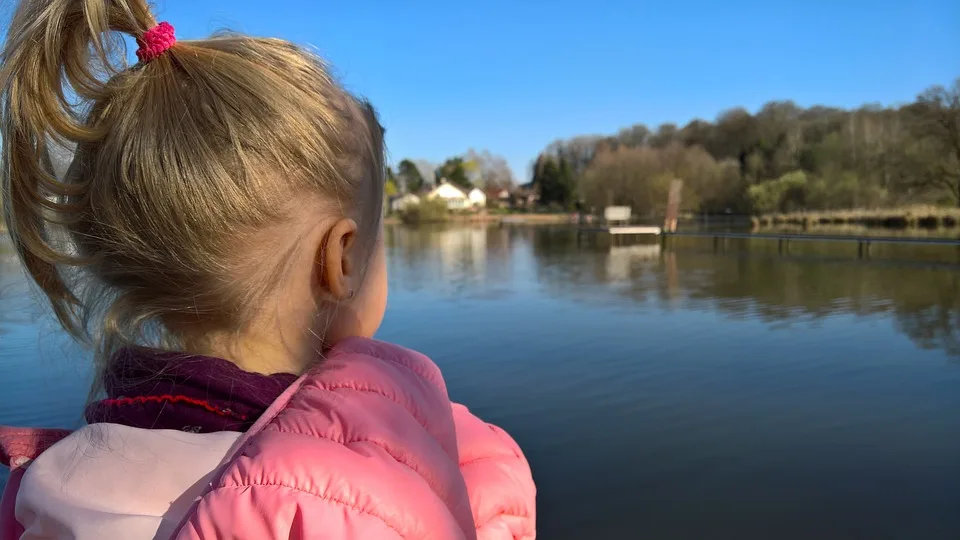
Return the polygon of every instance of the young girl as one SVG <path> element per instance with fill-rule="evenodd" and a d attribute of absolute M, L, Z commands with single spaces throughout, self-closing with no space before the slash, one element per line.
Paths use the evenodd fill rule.
<path fill-rule="evenodd" d="M 23 0 L 14 15 L 0 63 L 3 198 L 8 229 L 24 265 L 67 330 L 94 346 L 99 381 L 83 428 L 74 432 L 5 428 L 0 431 L 1 458 L 12 470 L 0 509 L 0 538 L 143 539 L 406 538 L 466 539 L 534 538 L 535 490 L 528 464 L 512 438 L 449 401 L 439 369 L 423 355 L 371 339 L 382 319 L 387 293 L 381 222 L 384 178 L 383 132 L 370 105 L 347 94 L 330 77 L 319 59 L 285 41 L 232 35 L 178 43 L 172 25 L 155 22 L 144 0 Z M 76 144 L 75 156 L 63 179 L 54 176 L 52 152 Z M 137 39 L 139 63 L 124 69 L 121 33 Z"/>

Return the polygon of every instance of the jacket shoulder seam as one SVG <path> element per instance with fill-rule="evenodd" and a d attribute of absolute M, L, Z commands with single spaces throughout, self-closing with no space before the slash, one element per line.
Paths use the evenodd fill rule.
<path fill-rule="evenodd" d="M 383 442 L 370 437 L 354 437 L 349 439 L 341 432 L 342 438 L 336 438 L 320 433 L 306 433 L 297 431 L 283 430 L 277 430 L 278 433 L 289 435 L 329 441 L 347 447 L 351 444 L 360 443 L 369 443 L 381 449 L 398 464 L 404 466 L 425 481 L 427 485 L 435 494 L 439 492 L 439 487 L 433 485 L 434 483 L 427 474 L 414 465 L 403 459 Z"/>
<path fill-rule="evenodd" d="M 214 491 L 230 489 L 234 490 L 238 489 L 245 490 L 252 487 L 267 487 L 282 488 L 299 493 L 307 494 L 329 503 L 339 505 L 350 509 L 357 513 L 370 516 L 375 517 L 396 533 L 399 538 L 406 538 L 401 530 L 391 523 L 383 516 L 373 511 L 358 506 L 352 503 L 327 495 L 303 489 L 280 482 L 245 482 L 238 485 L 225 485 L 219 486 L 207 494 L 208 495 Z"/>
<path fill-rule="evenodd" d="M 494 454 L 492 455 L 482 456 L 459 463 L 460 469 L 482 462 L 496 460 L 517 460 L 521 458 L 515 454 Z"/>
<path fill-rule="evenodd" d="M 358 353 L 373 359 L 379 359 L 401 367 L 412 373 L 432 385 L 442 389 L 446 386 L 440 381 L 435 380 L 424 371 L 405 361 L 397 354 L 393 351 L 389 351 L 389 353 L 382 356 L 372 354 L 368 352 L 362 352 Z"/>
<path fill-rule="evenodd" d="M 507 517 L 511 517 L 523 519 L 530 519 L 531 515 L 527 514 L 502 511 L 503 512 L 498 512 L 488 519 L 484 521 L 482 525 L 477 525 L 476 528 L 478 531 L 484 527 L 490 524 L 494 521 L 499 518 Z"/>
<path fill-rule="evenodd" d="M 312 387 L 333 393 L 337 393 L 337 390 L 350 390 L 363 393 L 369 393 L 378 395 L 402 408 L 410 414 L 421 427 L 429 433 L 426 421 L 417 407 L 413 406 L 408 407 L 398 399 L 395 393 L 392 395 L 381 388 L 353 383 L 323 383 L 321 382 Z M 287 430 L 281 429 L 277 426 L 279 431 L 285 431 Z"/>

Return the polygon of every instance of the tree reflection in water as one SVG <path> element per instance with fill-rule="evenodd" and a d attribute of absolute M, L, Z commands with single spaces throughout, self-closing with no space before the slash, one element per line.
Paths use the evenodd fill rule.
<path fill-rule="evenodd" d="M 921 348 L 940 349 L 960 360 L 960 274 L 952 249 L 936 251 L 924 246 L 892 246 L 872 260 L 858 260 L 849 245 L 806 243 L 787 256 L 776 255 L 776 245 L 741 242 L 714 253 L 711 240 L 687 239 L 662 251 L 658 242 L 646 240 L 612 246 L 605 238 L 578 238 L 570 228 L 532 227 L 461 227 L 413 229 L 392 226 L 386 231 L 392 278 L 402 281 L 406 289 L 422 289 L 453 297 L 461 295 L 494 299 L 510 294 L 522 294 L 525 280 L 515 279 L 526 274 L 548 295 L 585 302 L 627 304 L 669 310 L 716 310 L 737 318 L 755 318 L 780 327 L 845 314 L 865 316 L 888 314 L 895 318 L 896 326 Z"/>

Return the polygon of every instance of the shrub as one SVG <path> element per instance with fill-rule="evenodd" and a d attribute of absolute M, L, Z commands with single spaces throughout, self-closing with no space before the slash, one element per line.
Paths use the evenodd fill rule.
<path fill-rule="evenodd" d="M 771 180 L 748 187 L 748 194 L 756 212 L 763 213 L 778 211 L 785 212 L 804 207 L 808 186 L 807 176 L 801 171 L 795 171 L 786 174 L 775 180 Z"/>
<path fill-rule="evenodd" d="M 448 219 L 449 211 L 444 201 L 437 199 L 432 200 L 423 200 L 419 205 L 411 205 L 399 212 L 399 217 L 404 224 L 415 225 L 419 224 L 444 222 Z"/>

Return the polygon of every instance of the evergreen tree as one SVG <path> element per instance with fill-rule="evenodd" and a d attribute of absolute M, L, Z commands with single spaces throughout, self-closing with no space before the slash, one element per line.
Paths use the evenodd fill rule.
<path fill-rule="evenodd" d="M 396 175 L 398 181 L 397 185 L 406 192 L 414 193 L 420 190 L 424 184 L 424 179 L 415 163 L 408 159 L 403 159 L 398 166 L 398 171 Z"/>

